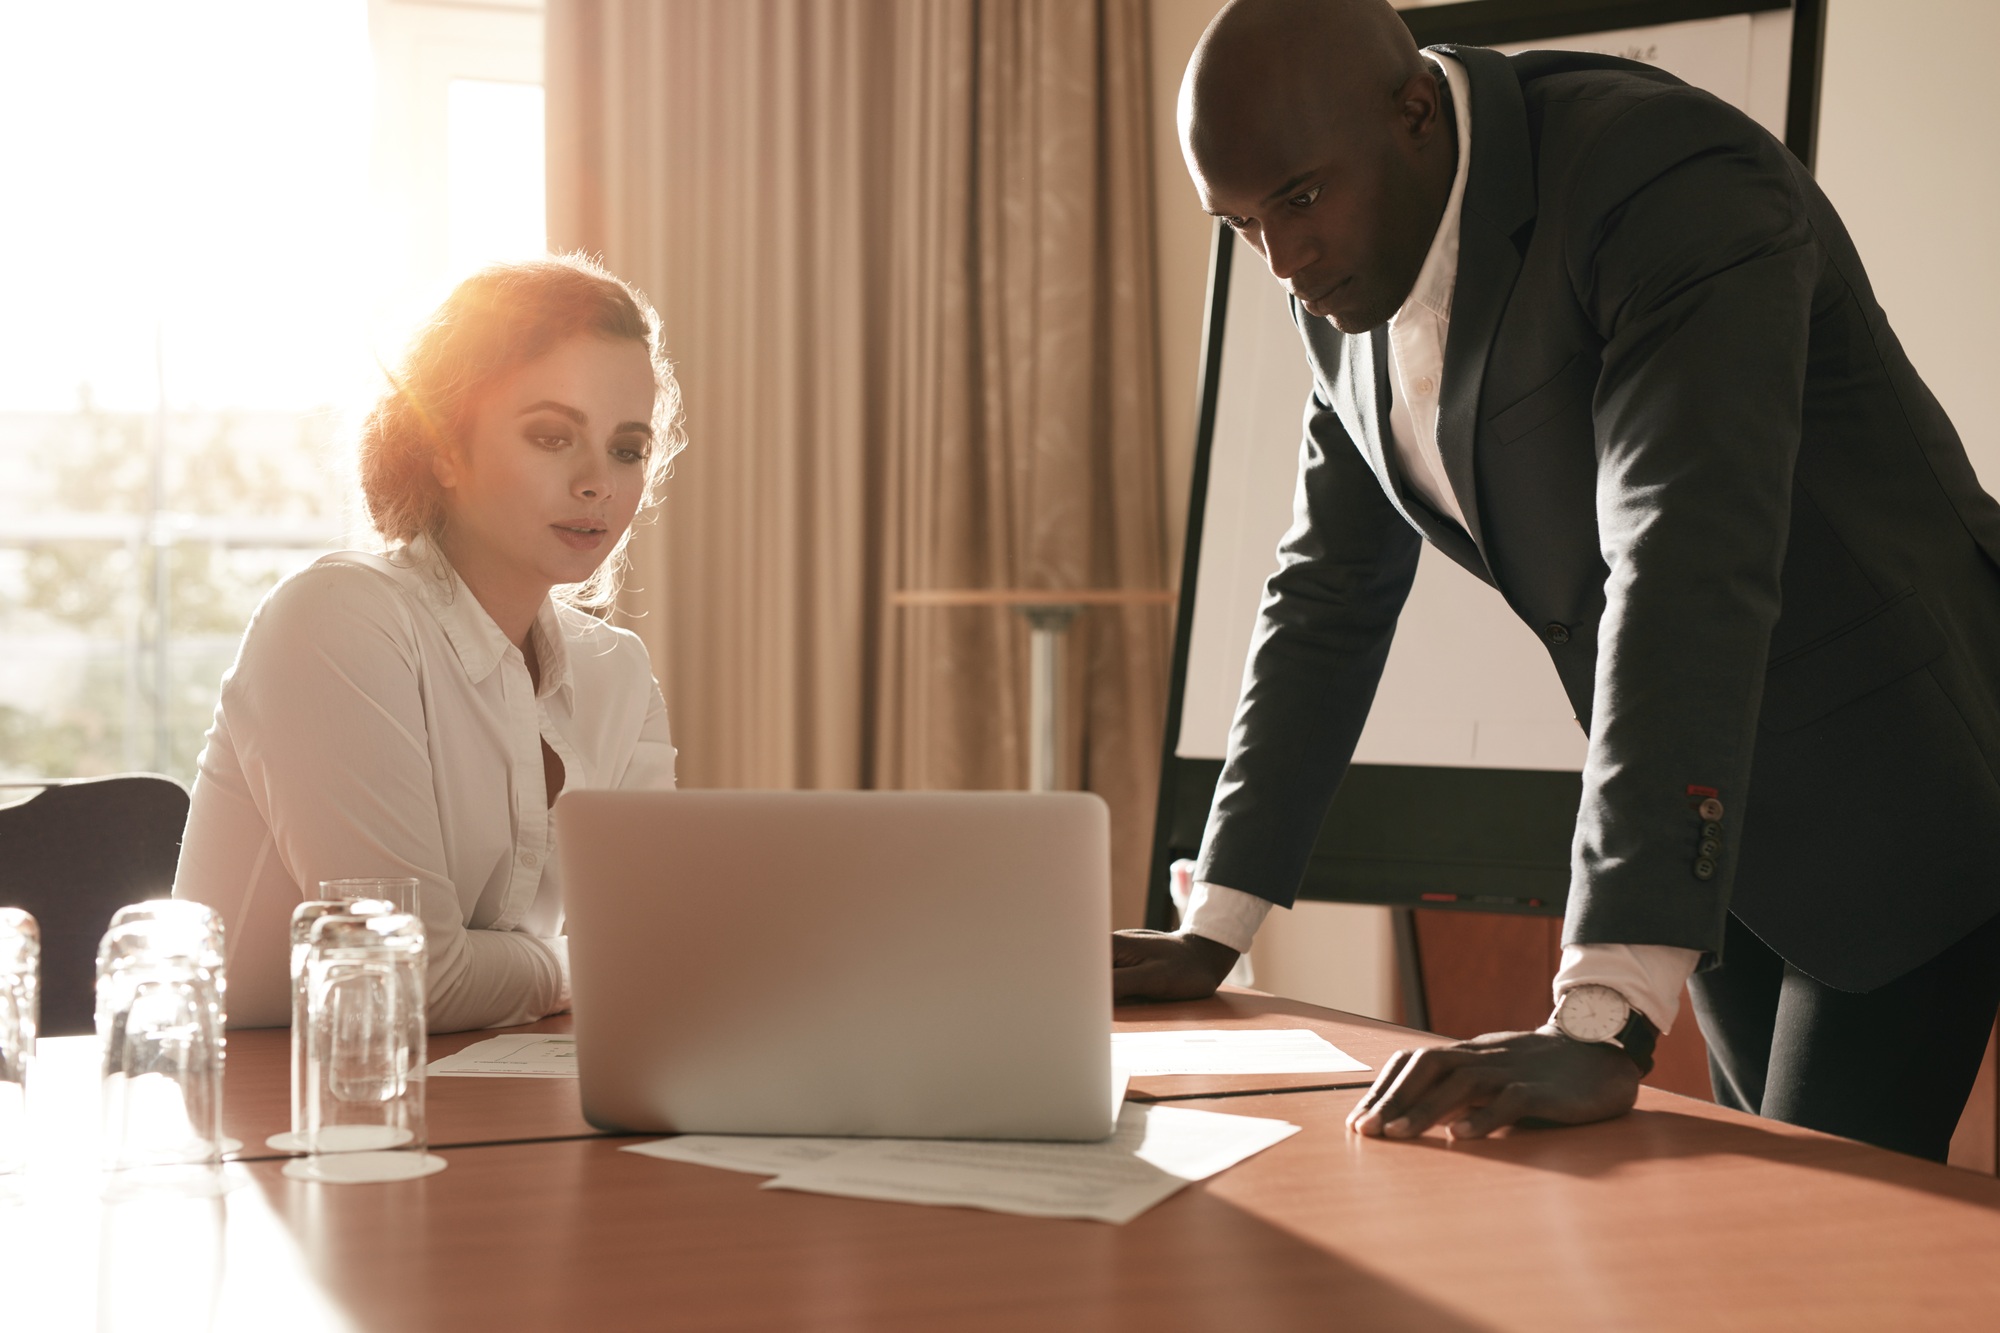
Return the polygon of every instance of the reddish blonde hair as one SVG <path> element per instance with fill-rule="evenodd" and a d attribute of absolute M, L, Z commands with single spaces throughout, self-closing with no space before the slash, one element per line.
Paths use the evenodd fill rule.
<path fill-rule="evenodd" d="M 360 481 L 369 518 L 382 537 L 394 543 L 437 537 L 444 518 L 443 495 L 432 466 L 440 452 L 462 450 L 479 396 L 491 383 L 581 333 L 637 341 L 646 347 L 654 372 L 653 442 L 640 503 L 642 515 L 654 505 L 672 459 L 685 444 L 679 389 L 661 344 L 658 315 L 641 293 L 584 255 L 568 254 L 488 266 L 461 282 L 413 337 L 399 364 L 388 372 L 390 385 L 362 422 L 358 451 Z M 564 596 L 573 604 L 600 608 L 615 599 L 625 569 L 629 530 L 591 578 Z"/>

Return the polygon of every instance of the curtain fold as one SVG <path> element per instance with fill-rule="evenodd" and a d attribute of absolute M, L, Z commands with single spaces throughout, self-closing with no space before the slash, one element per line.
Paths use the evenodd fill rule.
<path fill-rule="evenodd" d="M 1026 626 L 1005 610 L 896 607 L 898 589 L 1163 587 L 1166 577 L 1153 269 L 1144 0 L 673 0 L 551 0 L 547 54 L 551 245 L 593 251 L 657 302 L 686 395 L 689 437 L 657 524 L 634 540 L 634 573 L 620 611 L 654 654 L 690 786 L 1006 788 L 1026 785 Z M 1112 804 L 1117 917 L 1136 925 L 1142 910 L 1170 636 L 1166 608 L 1088 610 L 1068 632 L 1064 774 Z"/>

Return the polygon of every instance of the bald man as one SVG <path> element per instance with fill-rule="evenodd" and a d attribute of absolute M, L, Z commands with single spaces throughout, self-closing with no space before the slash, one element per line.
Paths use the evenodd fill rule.
<path fill-rule="evenodd" d="M 1288 906 L 1361 729 L 1425 540 L 1493 586 L 1540 638 L 1589 738 L 1555 1008 L 1548 1025 L 1393 1058 L 1350 1122 L 1362 1134 L 1478 1136 L 1524 1118 L 1581 1123 L 1625 1111 L 1689 980 L 1719 1100 L 1740 1108 L 1942 1160 L 2000 1001 L 2000 507 L 1981 490 L 1953 427 L 1896 342 L 1838 217 L 1799 163 L 1748 117 L 1660 71 L 1609 57 L 1439 47 L 1423 53 L 1382 0 L 1237 0 L 1207 30 L 1184 79 L 1178 112 L 1185 157 L 1204 207 L 1242 235 L 1286 288 L 1313 373 L 1293 526 L 1268 583 L 1188 917 L 1179 933 L 1124 932 L 1114 940 L 1115 989 L 1122 998 L 1180 998 L 1210 993 L 1274 904 Z"/>

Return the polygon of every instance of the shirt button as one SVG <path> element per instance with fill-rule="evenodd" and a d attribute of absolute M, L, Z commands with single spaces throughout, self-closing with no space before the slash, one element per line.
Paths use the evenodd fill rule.
<path fill-rule="evenodd" d="M 1415 381 L 1414 390 L 1417 395 L 1427 397 L 1433 394 L 1436 390 L 1436 381 L 1428 376 L 1421 376 Z"/>
<path fill-rule="evenodd" d="M 1693 871 L 1696 878 L 1705 881 L 1712 879 L 1716 871 L 1716 863 L 1711 859 L 1704 857 L 1694 863 Z"/>
<path fill-rule="evenodd" d="M 1557 645 L 1566 644 L 1570 638 L 1570 631 L 1563 625 L 1559 623 L 1551 623 L 1545 627 L 1544 632 L 1550 643 Z"/>
<path fill-rule="evenodd" d="M 1724 815 L 1724 807 L 1718 799 L 1712 797 L 1704 800 L 1698 808 L 1698 812 L 1703 820 L 1713 823 L 1721 820 Z"/>
<path fill-rule="evenodd" d="M 520 864 L 527 868 L 533 869 L 539 864 L 539 857 L 535 854 L 531 852 L 522 852 L 519 857 Z"/>

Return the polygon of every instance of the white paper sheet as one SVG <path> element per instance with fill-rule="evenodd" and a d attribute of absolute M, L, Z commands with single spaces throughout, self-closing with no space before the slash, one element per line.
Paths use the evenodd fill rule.
<path fill-rule="evenodd" d="M 1096 1144 L 914 1140 L 869 1140 L 815 1162 L 786 1170 L 762 1187 L 893 1201 L 969 1207 L 1030 1216 L 1078 1218 L 1123 1224 L 1195 1180 L 1206 1178 L 1298 1132 L 1299 1127 L 1282 1121 L 1170 1107 L 1126 1105 L 1113 1138 Z"/>
<path fill-rule="evenodd" d="M 760 1175 L 777 1175 L 792 1168 L 817 1162 L 836 1153 L 851 1148 L 861 1141 L 849 1138 L 831 1138 L 696 1134 L 626 1146 L 620 1150 L 665 1160 L 671 1160 Z"/>
<path fill-rule="evenodd" d="M 1123 1224 L 1193 1181 L 1211 1176 L 1298 1132 L 1299 1127 L 1283 1121 L 1170 1107 L 1125 1105 L 1114 1137 L 1100 1143 L 979 1142 L 955 1140 L 785 1138 L 694 1135 L 630 1146 L 622 1150 L 659 1158 L 776 1176 L 763 1187 L 914 1203 L 961 1206 L 1033 1216 L 1074 1217 Z"/>
<path fill-rule="evenodd" d="M 483 1040 L 427 1065 L 428 1075 L 439 1076 L 573 1078 L 577 1076 L 575 1038 L 568 1035 L 511 1034 Z"/>
<path fill-rule="evenodd" d="M 1370 1068 L 1308 1029 L 1230 1029 L 1124 1032 L 1112 1034 L 1113 1068 L 1129 1076 L 1319 1073 L 1365 1072 Z"/>
<path fill-rule="evenodd" d="M 652 1157 L 763 1175 L 776 1175 L 794 1167 L 814 1163 L 868 1141 L 849 1137 L 799 1137 L 692 1134 L 669 1139 L 626 1146 L 620 1150 Z M 1128 1079 L 1114 1073 L 1112 1103 L 1115 1108 L 1123 1102 Z"/>

